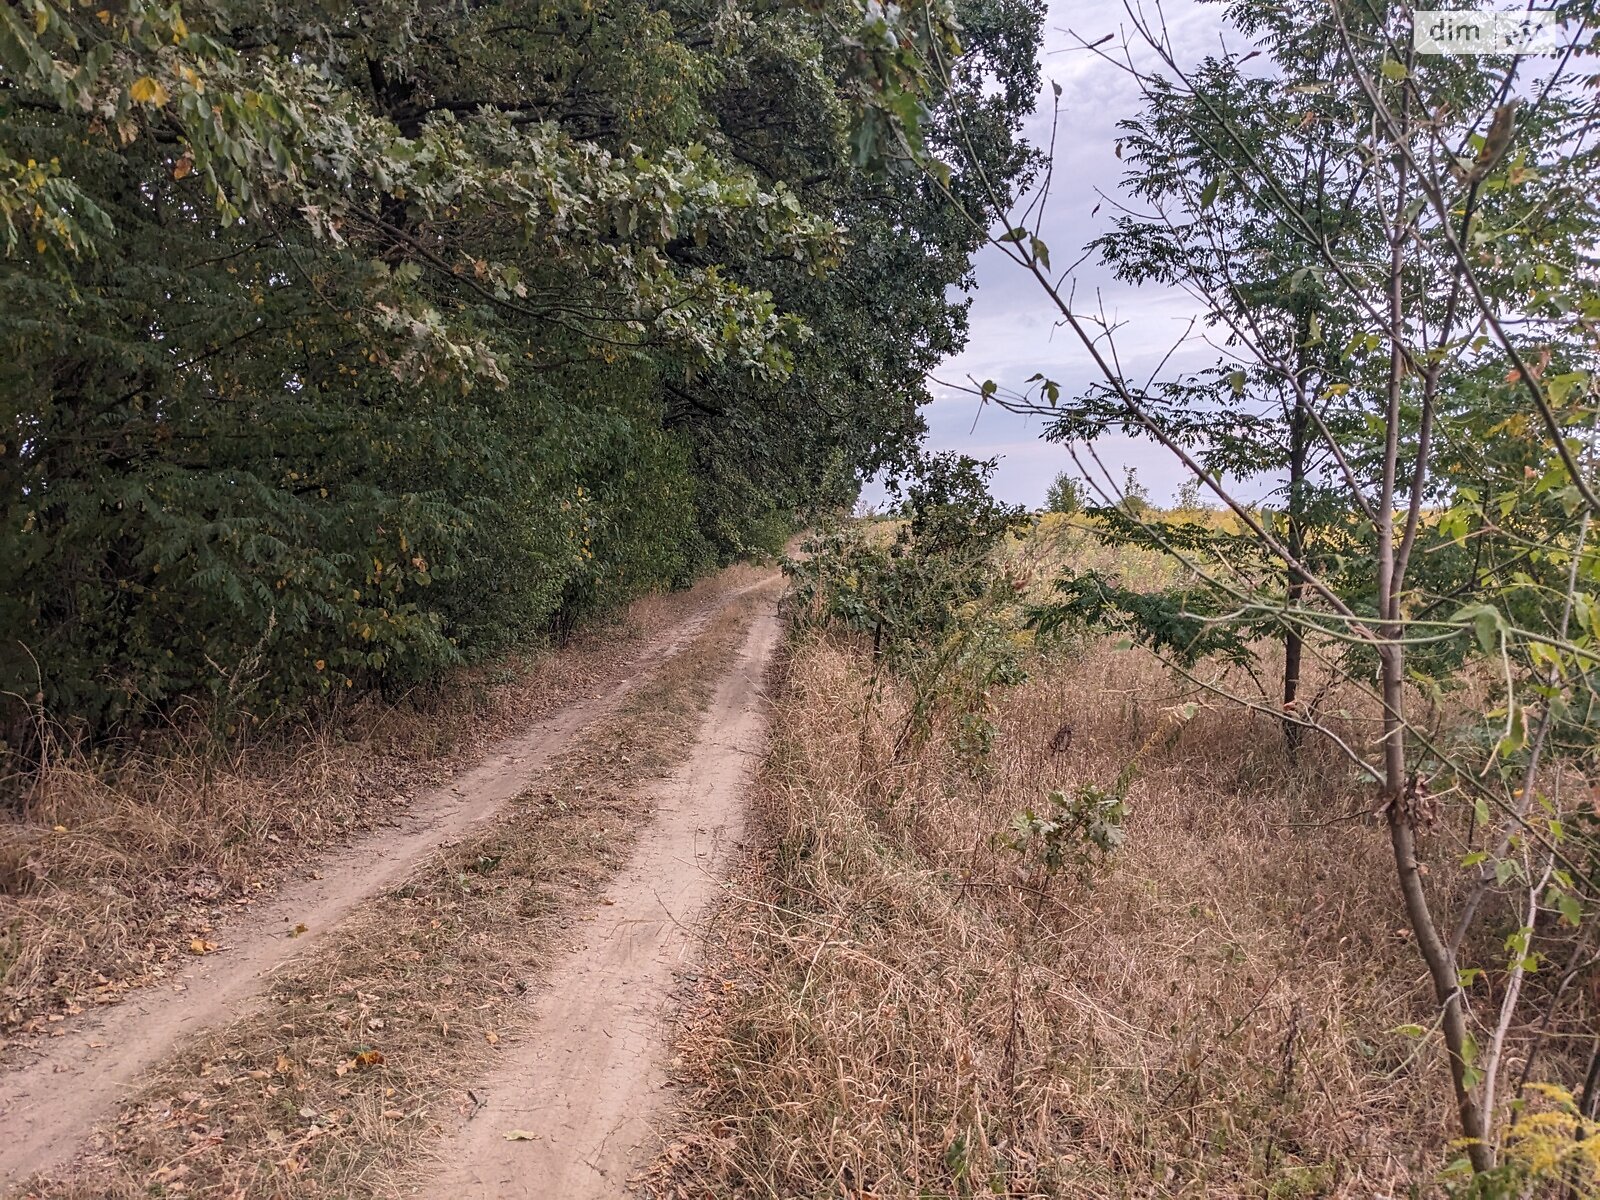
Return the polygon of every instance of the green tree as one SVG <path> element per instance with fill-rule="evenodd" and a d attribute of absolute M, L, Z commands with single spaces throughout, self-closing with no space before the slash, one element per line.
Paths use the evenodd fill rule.
<path fill-rule="evenodd" d="M 1046 503 L 1046 511 L 1064 514 L 1074 514 L 1082 511 L 1086 505 L 1086 488 L 1082 480 L 1066 472 L 1060 472 L 1055 478 L 1047 490 Z"/>
<path fill-rule="evenodd" d="M 469 7 L 377 0 L 346 7 L 225 0 L 92 8 L 31 0 L 0 12 L 0 688 L 98 729 L 208 693 L 261 717 L 325 692 L 418 681 L 774 542 L 807 506 L 847 503 L 860 481 L 915 440 L 926 368 L 964 337 L 964 305 L 951 299 L 980 240 L 947 192 L 859 157 L 859 62 L 839 31 L 875 36 L 872 14 L 853 2 L 769 10 L 743 4 L 499 0 Z M 974 58 L 966 81 L 925 97 L 938 120 L 985 126 L 997 172 L 1027 168 L 1013 133 L 1036 77 L 1036 3 L 969 5 Z"/>

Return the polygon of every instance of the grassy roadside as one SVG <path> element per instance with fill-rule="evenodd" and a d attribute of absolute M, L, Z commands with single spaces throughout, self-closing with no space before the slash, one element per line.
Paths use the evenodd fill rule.
<path fill-rule="evenodd" d="M 66 1013 L 119 999 L 128 989 L 154 981 L 229 912 L 271 892 L 286 868 L 381 825 L 421 791 L 446 779 L 453 769 L 546 712 L 616 677 L 653 637 L 723 593 L 760 577 L 756 569 L 740 567 L 707 580 L 686 592 L 640 599 L 614 621 L 583 631 L 565 645 L 466 673 L 447 688 L 385 704 L 370 699 L 334 712 L 317 725 L 282 729 L 227 744 L 203 728 L 179 729 L 95 754 L 63 748 L 31 782 L 21 804 L 0 818 L 0 1056 L 11 1041 L 41 1035 Z"/>
<path fill-rule="evenodd" d="M 1032 658 L 1029 681 L 997 701 L 997 745 L 975 773 L 957 752 L 955 730 L 939 730 L 918 754 L 896 763 L 891 749 L 905 706 L 892 684 L 870 699 L 867 654 L 844 639 L 820 637 L 793 646 L 757 800 L 764 844 L 718 919 L 701 1005 L 685 1020 L 677 1049 L 695 1098 L 650 1180 L 653 1197 L 853 1197 L 1399 1196 L 1427 1190 L 1448 1149 L 1441 1060 L 1395 1030 L 1429 1018 L 1429 993 L 1405 941 L 1370 917 L 1393 906 L 1382 827 L 1337 817 L 1360 806 L 1343 770 L 1317 747 L 1289 770 L 1267 719 L 1218 707 L 1181 722 L 1172 678 L 1143 653 L 1098 644 Z M 1126 843 L 1107 867 L 1045 878 L 1005 842 L 1013 815 L 1059 789 L 1109 784 L 1134 761 Z"/>
<path fill-rule="evenodd" d="M 530 1014 L 521 999 L 564 945 L 563 931 L 622 862 L 651 812 L 647 783 L 668 773 L 692 748 L 700 716 L 759 606 L 773 602 L 770 588 L 737 599 L 569 752 L 487 832 L 444 850 L 405 885 L 362 906 L 324 946 L 283 972 L 250 1014 L 189 1044 L 126 1108 L 108 1143 L 59 1183 L 37 1182 L 29 1195 L 57 1200 L 159 1195 L 336 1197 L 389 1196 L 423 1168 L 428 1145 L 476 1104 L 469 1089 Z"/>

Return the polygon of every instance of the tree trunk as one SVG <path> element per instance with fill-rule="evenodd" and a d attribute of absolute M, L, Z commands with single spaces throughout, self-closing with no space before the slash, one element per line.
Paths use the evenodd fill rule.
<path fill-rule="evenodd" d="M 1473 1042 L 1465 1015 L 1455 953 L 1442 937 L 1429 906 L 1421 868 L 1416 856 L 1416 818 L 1413 782 L 1408 773 L 1407 722 L 1405 718 L 1405 630 L 1402 605 L 1411 527 L 1405 545 L 1397 545 L 1395 511 L 1399 463 L 1406 331 L 1404 256 L 1408 235 L 1405 207 L 1409 191 L 1407 164 L 1402 159 L 1397 172 L 1396 204 L 1390 249 L 1387 316 L 1390 357 L 1386 394 L 1383 481 L 1377 516 L 1377 597 L 1383 737 L 1383 800 L 1404 908 L 1441 1009 L 1441 1024 L 1462 1131 L 1473 1170 L 1480 1173 L 1494 1168 L 1495 1155 L 1487 1124 L 1493 1115 L 1484 1113 L 1471 1061 Z M 1401 105 L 1402 136 L 1409 136 L 1409 94 Z"/>
<path fill-rule="evenodd" d="M 1303 562 L 1305 543 L 1305 483 L 1309 420 L 1306 410 L 1306 398 L 1303 386 L 1297 380 L 1296 397 L 1289 427 L 1290 445 L 1286 545 L 1294 562 Z M 1303 630 L 1296 620 L 1291 619 L 1286 625 L 1284 633 L 1283 715 L 1282 724 L 1286 746 L 1291 759 L 1296 758 L 1302 739 L 1303 728 L 1296 708 L 1301 672 L 1304 639 Z M 1289 565 L 1286 574 L 1286 604 L 1289 609 L 1299 609 L 1307 587 L 1304 576 L 1296 566 Z"/>

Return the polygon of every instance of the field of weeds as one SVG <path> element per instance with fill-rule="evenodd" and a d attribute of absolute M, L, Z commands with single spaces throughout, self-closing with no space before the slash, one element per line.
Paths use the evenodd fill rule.
<path fill-rule="evenodd" d="M 1280 719 L 1217 699 L 1142 649 L 1093 630 L 1047 640 L 1016 633 L 1025 680 L 984 695 L 992 739 L 976 751 L 959 714 L 944 714 L 908 744 L 919 682 L 890 672 L 868 636 L 798 614 L 757 803 L 766 837 L 716 922 L 717 969 L 678 1046 L 696 1100 L 652 1178 L 656 1196 L 872 1197 L 1383 1196 L 1439 1194 L 1441 1170 L 1457 1158 L 1447 1059 L 1426 1030 L 1438 1019 L 1431 990 L 1397 901 L 1389 839 L 1370 787 L 1328 740 L 1308 740 L 1291 756 Z M 1006 543 L 1005 569 L 1028 590 L 1064 562 L 1101 569 L 1153 590 L 1182 573 L 1142 552 L 1111 549 L 1076 531 L 1045 530 L 1046 537 Z M 1468 825 L 1444 820 L 1425 838 L 1423 854 L 1446 863 L 1470 847 Z M 1457 910 L 1472 882 L 1443 879 L 1434 902 Z M 1352 744 L 1372 736 L 1356 696 L 1343 727 Z M 1268 643 L 1250 668 L 1270 678 L 1276 666 Z M 1319 693 L 1330 710 L 1348 699 L 1330 684 Z"/>
<path fill-rule="evenodd" d="M 742 1194 L 792 1196 L 1044 1195 L 1385 1193 L 1425 1179 L 1446 1137 L 1436 1061 L 1394 1030 L 1426 1009 L 1426 985 L 1396 928 L 1375 927 L 1369 913 L 1391 907 L 1382 829 L 1335 819 L 1357 804 L 1338 764 L 1319 754 L 1285 770 L 1278 731 L 1263 719 L 1212 711 L 1180 724 L 1172 681 L 1144 653 L 1101 646 L 1047 663 L 1000 703 L 998 745 L 976 777 L 947 743 L 928 746 L 913 762 L 893 762 L 890 745 L 904 709 L 890 696 L 872 702 L 859 655 L 821 639 L 795 648 L 776 722 L 779 733 L 760 803 L 776 848 L 750 880 L 750 899 L 722 916 L 735 992 L 683 1047 L 702 1072 L 709 1123 L 693 1144 L 704 1169 Z M 1040 879 L 1006 842 L 1013 813 L 1081 783 L 1109 783 L 1133 761 L 1125 848 L 1103 872 Z M 1070 748 L 1051 749 L 1063 725 L 1072 728 Z"/>

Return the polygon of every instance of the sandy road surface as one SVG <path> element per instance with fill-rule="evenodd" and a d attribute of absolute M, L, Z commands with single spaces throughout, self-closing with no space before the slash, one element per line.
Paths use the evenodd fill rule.
<path fill-rule="evenodd" d="M 614 880 L 581 945 L 556 968 L 547 990 L 530 999 L 538 1016 L 531 1032 L 475 1092 L 485 1103 L 441 1151 L 441 1172 L 422 1194 L 433 1200 L 594 1200 L 626 1196 L 629 1173 L 646 1162 L 655 1147 L 653 1119 L 661 1113 L 667 1053 L 663 1021 L 676 971 L 695 958 L 694 925 L 718 889 L 724 850 L 737 840 L 743 823 L 746 787 L 761 756 L 767 720 L 761 686 L 780 632 L 776 616 L 766 613 L 755 620 L 738 658 L 721 681 L 692 754 L 664 785 L 651 790 L 659 809 L 641 834 L 632 861 Z M 507 1140 L 513 1131 L 534 1135 L 530 1139 Z"/>
<path fill-rule="evenodd" d="M 117 1103 L 145 1071 L 166 1056 L 182 1038 L 231 1018 L 245 1001 L 260 991 L 270 972 L 316 943 L 361 901 L 397 883 L 428 854 L 463 835 L 527 786 L 574 735 L 613 709 L 640 678 L 696 636 L 720 607 L 751 589 L 722 595 L 642 648 L 624 677 L 597 694 L 557 710 L 445 785 L 418 798 L 394 827 L 368 835 L 307 864 L 307 877 L 286 886 L 243 917 L 221 926 L 215 937 L 223 952 L 197 959 L 170 981 L 131 993 L 125 1001 L 74 1021 L 63 1036 L 41 1044 L 38 1054 L 0 1073 L 0 1191 L 36 1172 L 47 1172 L 76 1157 L 95 1126 L 113 1115 Z"/>

